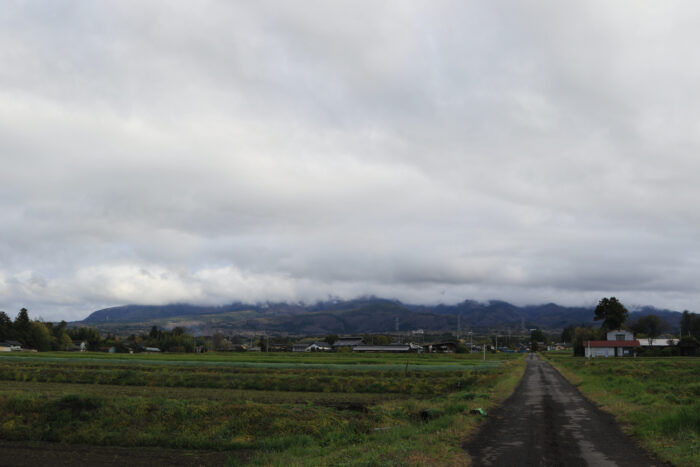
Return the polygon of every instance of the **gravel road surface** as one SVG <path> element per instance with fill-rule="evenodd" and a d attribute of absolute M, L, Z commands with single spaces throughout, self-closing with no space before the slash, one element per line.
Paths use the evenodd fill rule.
<path fill-rule="evenodd" d="M 543 361 L 534 353 L 527 356 L 527 368 L 523 379 L 512 396 L 507 399 L 502 406 L 489 413 L 487 421 L 476 435 L 464 445 L 475 466 L 635 466 L 664 466 L 669 465 L 647 457 L 634 440 L 624 434 L 612 416 L 601 411 L 586 399 L 548 363 Z"/>

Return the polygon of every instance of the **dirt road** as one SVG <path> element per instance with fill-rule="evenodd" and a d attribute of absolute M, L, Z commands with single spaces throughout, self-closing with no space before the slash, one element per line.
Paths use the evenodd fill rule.
<path fill-rule="evenodd" d="M 530 354 L 527 358 L 527 369 L 522 381 L 512 396 L 500 407 L 489 414 L 488 420 L 475 437 L 464 445 L 476 466 L 661 466 L 666 464 L 654 461 L 645 455 L 632 439 L 624 434 L 612 416 L 601 411 L 589 402 L 548 363 L 540 360 L 536 354 Z"/>

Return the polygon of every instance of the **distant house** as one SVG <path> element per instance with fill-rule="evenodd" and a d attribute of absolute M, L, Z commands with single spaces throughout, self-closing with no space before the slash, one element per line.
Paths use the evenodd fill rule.
<path fill-rule="evenodd" d="M 9 352 L 13 350 L 14 350 L 10 344 L 6 342 L 0 342 L 0 352 Z"/>
<path fill-rule="evenodd" d="M 295 352 L 305 352 L 309 345 L 308 343 L 300 343 L 298 344 L 293 344 L 292 351 Z"/>
<path fill-rule="evenodd" d="M 680 339 L 672 338 L 651 339 L 651 342 L 649 342 L 649 339 L 643 338 L 639 339 L 641 346 L 646 348 L 655 349 L 661 349 L 672 346 L 677 346 Z"/>
<path fill-rule="evenodd" d="M 333 349 L 338 350 L 344 348 L 352 349 L 357 346 L 362 345 L 362 337 L 350 336 L 352 337 L 340 337 L 333 345 Z"/>
<path fill-rule="evenodd" d="M 438 343 L 428 344 L 423 346 L 425 352 L 430 353 L 456 353 L 457 344 L 454 342 L 445 342 L 443 343 Z"/>
<path fill-rule="evenodd" d="M 161 351 L 162 350 L 156 347 L 144 347 L 144 352 L 149 353 L 160 353 Z"/>
<path fill-rule="evenodd" d="M 308 346 L 305 350 L 307 352 L 312 352 L 323 351 L 327 352 L 333 350 L 332 346 L 326 342 L 324 341 L 318 341 L 320 342 L 315 342 Z"/>
<path fill-rule="evenodd" d="M 7 352 L 12 351 L 20 351 L 22 350 L 21 343 L 20 343 L 16 341 L 8 340 L 10 341 L 0 342 L 0 352 L 7 351 Z"/>
<path fill-rule="evenodd" d="M 596 357 L 613 357 L 632 356 L 641 345 L 639 341 L 634 339 L 632 332 L 624 330 L 614 330 L 608 332 L 606 336 L 607 340 L 589 341 L 584 341 L 585 355 L 587 358 Z"/>
<path fill-rule="evenodd" d="M 67 350 L 72 351 L 78 351 L 83 352 L 87 351 L 87 341 L 73 340 L 70 346 Z"/>
<path fill-rule="evenodd" d="M 269 349 L 269 351 L 274 352 L 288 352 L 292 351 L 292 347 L 288 345 L 282 344 L 270 344 Z"/>

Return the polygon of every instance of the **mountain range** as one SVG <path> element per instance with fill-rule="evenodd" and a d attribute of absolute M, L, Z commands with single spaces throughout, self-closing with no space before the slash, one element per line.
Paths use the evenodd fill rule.
<path fill-rule="evenodd" d="M 103 332 L 122 334 L 145 332 L 154 325 L 166 328 L 181 326 L 196 334 L 210 335 L 216 332 L 227 334 L 258 333 L 297 335 L 353 334 L 415 331 L 421 329 L 427 332 L 522 332 L 534 328 L 556 332 L 570 325 L 594 324 L 594 309 L 585 307 L 565 307 L 552 303 L 528 306 L 517 306 L 504 301 L 492 300 L 485 303 L 469 300 L 453 305 L 413 305 L 390 299 L 368 297 L 351 300 L 329 300 L 312 304 L 294 303 L 275 303 L 247 304 L 238 302 L 222 306 L 200 306 L 188 304 L 150 305 L 129 305 L 96 310 L 83 320 L 69 324 L 92 326 Z M 668 323 L 671 329 L 679 328 L 680 312 L 644 307 L 630 312 L 630 322 L 649 314 L 656 314 Z"/>

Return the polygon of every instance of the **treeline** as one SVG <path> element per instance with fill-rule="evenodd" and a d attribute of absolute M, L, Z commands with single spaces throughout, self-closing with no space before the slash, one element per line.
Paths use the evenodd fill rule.
<path fill-rule="evenodd" d="M 183 352 L 206 351 L 208 342 L 201 338 L 197 338 L 186 332 L 182 327 L 177 327 L 169 331 L 159 329 L 155 326 L 146 334 L 137 335 L 133 334 L 126 338 L 122 338 L 109 334 L 102 336 L 96 329 L 89 327 L 79 327 L 69 328 L 66 322 L 55 323 L 29 319 L 27 308 L 22 308 L 13 321 L 5 312 L 0 311 L 0 342 L 9 341 L 19 342 L 24 348 L 36 349 L 38 351 L 56 351 L 79 350 L 83 342 L 85 350 L 95 351 L 112 349 L 116 352 L 123 353 L 143 351 L 147 347 L 153 347 L 163 351 Z"/>
<path fill-rule="evenodd" d="M 28 311 L 23 307 L 13 321 L 5 312 L 0 311 L 0 341 L 14 340 L 20 343 L 25 347 L 32 348 L 40 351 L 57 350 L 68 350 L 73 346 L 73 342 L 65 321 L 56 324 L 33 320 L 29 319 Z"/>
<path fill-rule="evenodd" d="M 89 327 L 77 327 L 69 330 L 70 335 L 77 341 L 85 342 L 88 351 L 108 350 L 118 353 L 137 353 L 149 349 L 156 349 L 169 352 L 191 352 L 207 350 L 207 343 L 203 337 L 196 337 L 188 333 L 181 327 L 176 327 L 169 331 L 153 326 L 149 333 L 133 334 L 125 338 L 111 334 L 101 337 L 98 331 Z"/>

